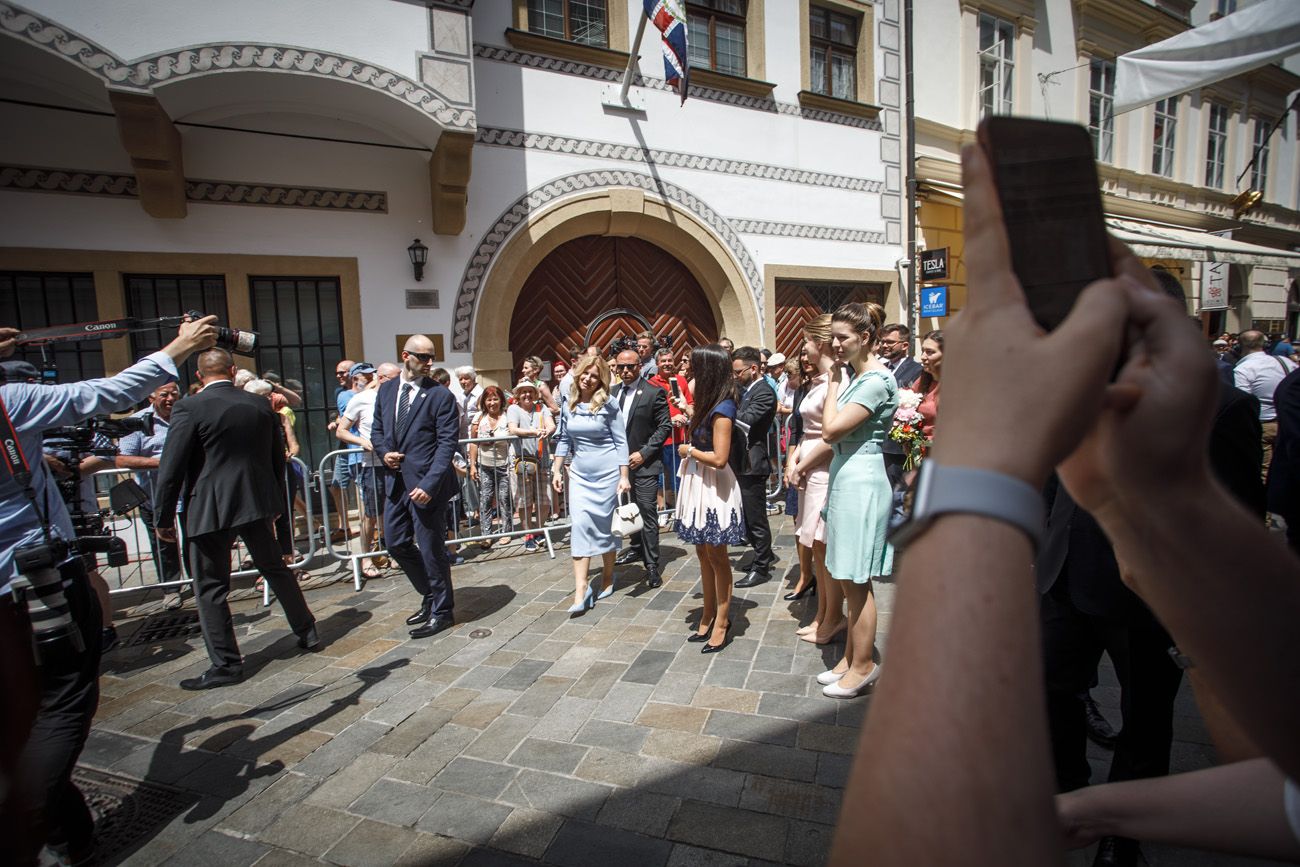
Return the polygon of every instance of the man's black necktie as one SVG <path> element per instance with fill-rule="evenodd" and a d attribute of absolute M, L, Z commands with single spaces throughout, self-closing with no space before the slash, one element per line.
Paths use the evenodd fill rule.
<path fill-rule="evenodd" d="M 396 420 L 396 440 L 400 441 L 403 438 L 406 428 L 410 410 L 410 389 L 414 387 L 408 383 L 403 383 L 400 387 L 400 392 Z"/>

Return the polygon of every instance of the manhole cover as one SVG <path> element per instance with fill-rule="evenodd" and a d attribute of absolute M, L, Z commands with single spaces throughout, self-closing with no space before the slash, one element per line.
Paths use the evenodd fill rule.
<path fill-rule="evenodd" d="M 162 786 L 96 770 L 79 767 L 74 770 L 73 780 L 84 795 L 95 818 L 95 865 L 111 865 L 121 863 L 177 816 L 189 809 L 198 800 L 196 796 Z"/>
<path fill-rule="evenodd" d="M 482 639 L 488 637 L 492 634 L 491 630 L 482 628 L 472 630 L 469 634 L 470 639 Z"/>
<path fill-rule="evenodd" d="M 183 639 L 202 634 L 197 611 L 190 612 L 160 613 L 150 615 L 132 637 L 126 646 L 134 646 L 168 640 Z"/>

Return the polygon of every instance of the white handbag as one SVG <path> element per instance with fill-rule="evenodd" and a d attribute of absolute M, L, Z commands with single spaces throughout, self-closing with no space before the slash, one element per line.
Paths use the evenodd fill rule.
<path fill-rule="evenodd" d="M 643 522 L 640 510 L 636 503 L 631 501 L 629 495 L 629 502 L 618 505 L 613 516 L 611 531 L 615 537 L 623 538 L 641 532 L 643 528 Z"/>

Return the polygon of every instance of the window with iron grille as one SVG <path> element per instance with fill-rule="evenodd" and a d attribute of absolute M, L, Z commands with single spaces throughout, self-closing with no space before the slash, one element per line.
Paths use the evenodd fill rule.
<path fill-rule="evenodd" d="M 980 116 L 1011 114 L 1013 109 L 1013 86 L 1015 23 L 982 12 L 978 19 L 979 41 L 979 84 Z"/>
<path fill-rule="evenodd" d="M 218 316 L 218 325 L 229 328 L 225 278 L 220 275 L 197 276 L 193 275 L 138 275 L 125 275 L 126 309 L 129 316 L 144 319 L 177 316 L 192 311 Z M 176 327 L 170 326 L 163 329 L 136 332 L 130 336 L 133 357 L 138 358 L 162 348 L 176 335 Z M 193 355 L 178 369 L 182 395 L 195 380 L 196 359 Z"/>
<path fill-rule="evenodd" d="M 1096 159 L 1109 163 L 1113 162 L 1114 124 L 1114 114 L 1115 62 L 1094 58 L 1090 62 L 1090 80 L 1089 97 L 1090 101 L 1089 130 L 1093 140 Z"/>
<path fill-rule="evenodd" d="M 605 0 L 527 0 L 528 28 L 531 33 L 581 44 L 603 47 L 608 47 L 607 9 Z"/>
<path fill-rule="evenodd" d="M 810 8 L 810 88 L 812 92 L 846 100 L 856 100 L 856 68 L 858 20 L 851 16 L 814 6 Z"/>
<path fill-rule="evenodd" d="M 338 277 L 250 277 L 254 329 L 260 334 L 257 364 L 259 372 L 277 374 L 285 386 L 301 393 L 304 402 L 294 409 L 296 419 L 295 430 L 300 446 L 300 458 L 314 469 L 321 456 L 339 447 L 327 427 L 330 414 L 336 410 L 334 366 L 344 358 L 341 298 Z"/>
<path fill-rule="evenodd" d="M 0 323 L 22 330 L 98 321 L 96 293 L 92 275 L 87 273 L 17 272 L 0 272 Z M 88 340 L 54 344 L 44 347 L 18 347 L 11 359 L 28 361 L 40 370 L 48 359 L 55 365 L 59 382 L 64 383 L 103 377 L 105 372 L 101 340 Z"/>
<path fill-rule="evenodd" d="M 1256 118 L 1254 122 L 1254 129 L 1252 153 L 1255 159 L 1251 172 L 1251 179 L 1250 188 L 1266 194 L 1269 156 L 1270 122 L 1263 118 Z"/>
<path fill-rule="evenodd" d="M 1209 102 L 1209 111 L 1206 157 L 1205 186 L 1216 189 L 1222 189 L 1224 184 L 1229 114 L 1227 106 L 1214 102 Z"/>
<path fill-rule="evenodd" d="M 1172 177 L 1175 145 L 1177 98 L 1173 97 L 1155 103 L 1155 117 L 1153 135 L 1152 173 L 1165 177 Z"/>
<path fill-rule="evenodd" d="M 686 3 L 689 65 L 742 77 L 746 75 L 746 51 L 745 34 L 746 0 L 692 0 Z"/>

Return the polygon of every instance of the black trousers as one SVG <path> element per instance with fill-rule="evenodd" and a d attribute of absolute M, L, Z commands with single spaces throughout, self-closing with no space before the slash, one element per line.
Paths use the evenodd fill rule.
<path fill-rule="evenodd" d="M 633 479 L 633 495 L 643 520 L 643 530 L 629 538 L 627 547 L 638 552 L 647 571 L 659 571 L 659 532 L 657 508 L 658 474 L 650 475 L 639 475 L 634 472 Z"/>
<path fill-rule="evenodd" d="M 182 580 L 180 549 L 178 543 L 159 540 L 155 528 L 155 518 L 152 508 L 142 504 L 139 508 L 139 516 L 146 529 L 155 566 L 158 572 L 160 583 Z"/>
<path fill-rule="evenodd" d="M 888 482 L 892 488 L 896 486 L 903 474 L 903 468 L 906 461 L 906 455 L 901 453 L 897 454 L 889 452 L 882 453 Z"/>
<path fill-rule="evenodd" d="M 84 642 L 85 651 L 72 661 L 58 665 L 38 666 L 39 707 L 31 732 L 19 758 L 17 787 L 11 794 L 25 819 L 23 826 L 34 833 L 18 837 L 17 865 L 36 864 L 42 844 L 66 845 L 73 853 L 89 846 L 93 831 L 93 818 L 83 796 L 70 778 L 90 731 L 99 698 L 98 678 L 101 653 L 101 608 L 84 575 L 65 589 L 71 616 Z"/>
<path fill-rule="evenodd" d="M 764 576 L 770 576 L 775 559 L 772 549 L 771 533 L 766 506 L 766 475 L 738 475 L 737 479 L 739 484 L 748 539 L 755 552 L 750 569 Z"/>
<path fill-rule="evenodd" d="M 1148 610 L 1121 619 L 1100 617 L 1084 613 L 1071 601 L 1065 573 L 1041 599 L 1046 687 L 1050 733 L 1058 784 L 1062 792 L 1087 786 L 1091 773 L 1086 754 L 1086 727 L 1081 696 L 1089 689 L 1103 650 L 1111 655 L 1121 688 L 1122 727 L 1117 739 L 1108 782 L 1168 775 L 1169 770 L 1174 700 L 1183 674 L 1167 654 L 1173 640 Z"/>
<path fill-rule="evenodd" d="M 284 611 L 293 633 L 302 635 L 316 623 L 292 571 L 283 561 L 271 517 L 219 531 L 189 537 L 189 552 L 200 624 L 212 665 L 227 672 L 238 672 L 243 667 L 227 599 L 230 588 L 231 548 L 236 538 L 242 539 L 255 566 L 261 573 Z"/>
<path fill-rule="evenodd" d="M 448 510 L 446 502 L 431 502 L 422 508 L 410 500 L 399 483 L 385 503 L 383 525 L 384 536 L 391 556 L 401 567 L 418 594 L 431 605 L 431 619 L 453 619 L 454 597 L 450 571 L 450 561 L 446 549 L 447 521 Z"/>

